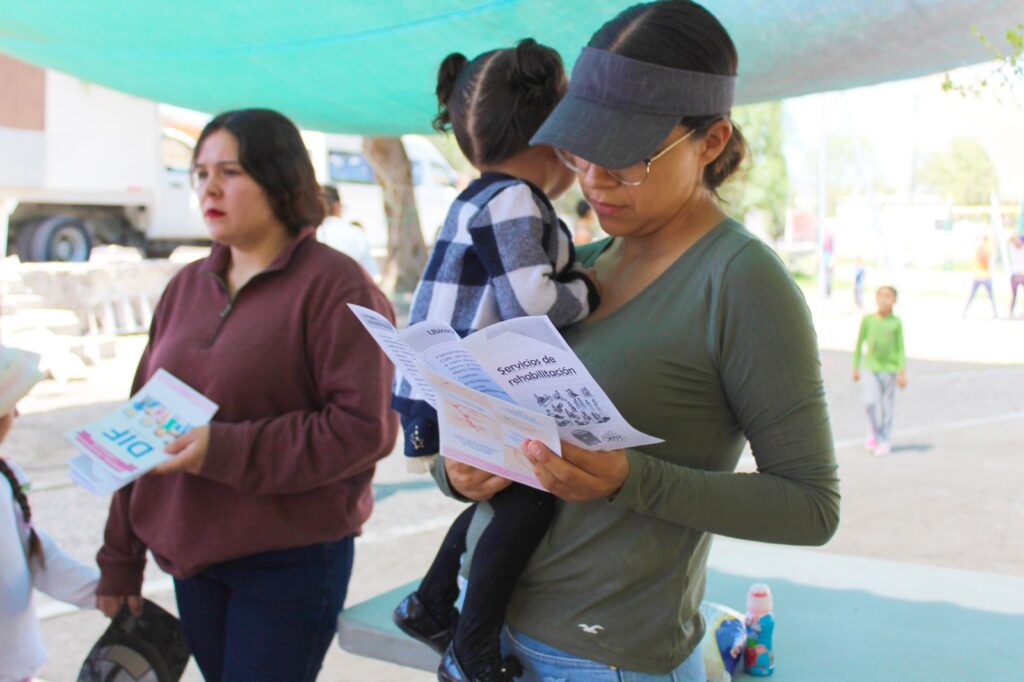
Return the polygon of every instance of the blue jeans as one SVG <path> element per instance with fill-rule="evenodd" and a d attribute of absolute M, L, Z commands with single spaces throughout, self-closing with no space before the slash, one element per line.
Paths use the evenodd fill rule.
<path fill-rule="evenodd" d="M 863 395 L 873 438 L 880 443 L 890 444 L 892 439 L 895 396 L 897 385 L 897 374 L 889 372 L 872 372 L 867 373 L 863 383 Z"/>
<path fill-rule="evenodd" d="M 184 634 L 206 682 L 314 681 L 336 630 L 336 621 L 345 599 L 354 556 L 353 536 L 348 536 L 340 541 L 258 554 L 214 565 L 192 578 L 175 581 L 176 597 Z"/>
<path fill-rule="evenodd" d="M 521 632 L 512 630 L 507 627 L 502 632 L 503 653 L 517 656 L 525 669 L 522 682 L 706 682 L 706 674 L 700 646 L 674 670 L 665 674 L 653 674 L 614 668 L 606 664 L 580 658 L 552 647 L 528 636 Z"/>

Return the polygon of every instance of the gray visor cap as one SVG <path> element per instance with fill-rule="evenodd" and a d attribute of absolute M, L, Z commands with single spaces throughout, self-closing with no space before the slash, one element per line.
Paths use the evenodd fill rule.
<path fill-rule="evenodd" d="M 603 50 L 586 47 L 574 66 L 568 94 L 558 105 L 530 141 L 531 145 L 548 145 L 563 149 L 606 168 L 625 168 L 650 157 L 684 116 L 726 115 L 732 106 L 736 77 L 673 69 L 632 59 Z"/>

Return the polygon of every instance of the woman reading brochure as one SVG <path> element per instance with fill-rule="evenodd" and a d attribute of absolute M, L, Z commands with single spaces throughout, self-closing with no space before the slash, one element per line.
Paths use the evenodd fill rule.
<path fill-rule="evenodd" d="M 837 528 L 839 512 L 838 476 L 814 330 L 803 296 L 776 254 L 723 211 L 715 193 L 743 160 L 746 144 L 730 117 L 739 59 L 729 34 L 707 9 L 686 0 L 633 5 L 598 29 L 575 63 L 568 93 L 531 141 L 558 149 L 609 238 L 579 247 L 580 262 L 595 270 L 602 292 L 601 306 L 585 320 L 562 331 L 566 340 L 629 423 L 665 443 L 593 453 L 563 441 L 561 458 L 534 440 L 524 447 L 539 480 L 558 498 L 554 521 L 518 580 L 505 621 L 503 652 L 522 661 L 525 680 L 705 680 L 699 643 L 706 627 L 699 613 L 712 534 L 769 542 L 805 545 L 825 544 Z M 457 497 L 486 501 L 509 481 L 446 458 L 435 470 L 442 487 Z M 756 473 L 734 472 L 747 441 L 757 465 Z M 487 523 L 486 503 L 480 505 L 472 523 Z"/>

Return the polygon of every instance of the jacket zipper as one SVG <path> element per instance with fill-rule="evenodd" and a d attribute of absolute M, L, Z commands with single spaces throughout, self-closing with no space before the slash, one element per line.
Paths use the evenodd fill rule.
<path fill-rule="evenodd" d="M 233 300 L 225 280 L 218 273 L 208 271 L 205 273 L 213 278 L 226 296 L 228 300 L 226 307 L 222 310 L 212 335 L 208 342 L 204 348 L 209 350 L 215 342 L 224 326 L 226 320 L 232 312 L 240 294 L 254 280 L 274 272 L 278 272 L 283 270 L 289 265 L 287 264 L 259 272 L 252 276 L 235 294 Z M 302 246 L 302 244 L 295 245 L 295 251 Z M 289 258 L 289 262 L 294 257 L 294 253 Z"/>
<path fill-rule="evenodd" d="M 231 298 L 227 285 L 223 278 L 217 274 L 212 272 L 206 273 L 215 279 L 221 289 L 228 298 L 228 302 L 226 306 L 219 314 L 219 318 L 215 329 L 209 341 L 204 348 L 208 349 L 212 347 L 224 326 L 226 320 L 231 314 L 242 291 L 250 285 L 250 283 L 258 278 L 277 271 L 277 270 L 259 272 L 249 279 L 235 294 L 234 299 Z"/>
<path fill-rule="evenodd" d="M 224 325 L 225 321 L 232 311 L 234 307 L 234 302 L 231 298 L 226 284 L 222 278 L 218 275 L 213 273 L 207 273 L 213 277 L 227 297 L 228 301 L 226 307 L 220 312 L 216 326 L 212 335 L 205 347 L 207 349 L 212 347 Z M 237 299 L 239 291 L 235 297 Z"/>

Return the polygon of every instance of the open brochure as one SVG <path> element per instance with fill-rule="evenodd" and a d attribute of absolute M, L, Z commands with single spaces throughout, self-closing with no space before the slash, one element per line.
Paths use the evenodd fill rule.
<path fill-rule="evenodd" d="M 125 403 L 93 422 L 64 434 L 81 452 L 68 460 L 72 480 L 96 495 L 109 494 L 139 477 L 171 457 L 164 452 L 166 446 L 195 427 L 207 424 L 218 409 L 217 405 L 163 369 L 159 369 L 142 388 Z"/>
<path fill-rule="evenodd" d="M 369 309 L 349 303 L 353 312 L 413 387 L 412 398 L 425 400 L 438 411 L 441 455 L 534 487 L 543 488 L 521 450 L 522 441 L 535 438 L 560 454 L 559 438 L 588 450 L 609 450 L 658 443 L 662 440 L 640 432 L 628 424 L 546 316 L 519 317 L 491 325 L 463 339 L 446 323 L 426 320 L 399 332 L 386 318 Z"/>

